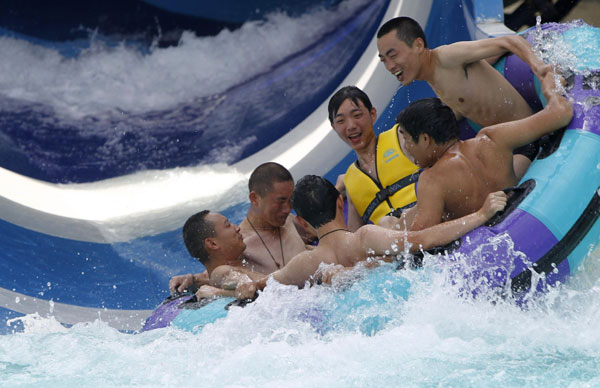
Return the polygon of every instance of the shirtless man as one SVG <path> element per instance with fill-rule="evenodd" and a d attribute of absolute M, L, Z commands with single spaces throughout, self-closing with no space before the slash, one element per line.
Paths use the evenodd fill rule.
<path fill-rule="evenodd" d="M 183 228 L 183 238 L 187 249 L 191 256 L 196 258 L 205 266 L 208 280 L 204 285 L 200 286 L 196 294 L 199 298 L 221 296 L 234 296 L 235 286 L 240 282 L 261 279 L 265 274 L 252 271 L 243 265 L 242 255 L 246 247 L 239 227 L 229 222 L 227 218 L 218 213 L 214 213 L 204 210 L 188 218 Z"/>
<path fill-rule="evenodd" d="M 484 59 L 498 57 L 508 52 L 516 54 L 530 66 L 536 76 L 541 80 L 551 68 L 535 56 L 528 42 L 519 35 L 511 35 L 474 41 L 464 41 L 429 49 L 423 31 L 417 22 L 407 17 L 398 17 L 390 20 L 381 26 L 377 34 L 377 45 L 381 61 L 392 75 L 405 86 L 416 80 L 424 80 L 429 84 L 437 95 L 446 105 L 450 106 L 458 119 L 465 117 L 482 127 L 525 118 L 533 113 L 528 104 L 509 82 Z M 534 155 L 516 155 L 514 160 L 517 176 L 521 177 L 526 171 L 537 150 L 535 146 Z"/>
<path fill-rule="evenodd" d="M 448 220 L 452 220 L 471 213 L 481 207 L 487 195 L 492 192 L 516 185 L 518 180 L 512 161 L 512 152 L 515 148 L 532 142 L 542 136 L 565 126 L 570 122 L 573 114 L 572 106 L 567 99 L 557 92 L 553 75 L 550 71 L 541 80 L 543 94 L 548 102 L 544 109 L 526 118 L 485 127 L 474 138 L 464 141 L 458 139 L 458 129 L 455 117 L 450 108 L 436 98 L 421 100 L 412 104 L 397 116 L 399 134 L 404 138 L 406 151 L 424 171 L 420 175 L 417 194 L 418 207 L 411 230 L 421 230 Z"/>
<path fill-rule="evenodd" d="M 264 288 L 270 275 L 278 282 L 303 287 L 307 281 L 315 281 L 319 276 L 318 271 L 321 263 L 340 265 L 349 267 L 372 256 L 383 256 L 387 253 L 405 249 L 413 252 L 449 243 L 476 227 L 480 226 L 498 211 L 503 209 L 506 203 L 506 195 L 502 192 L 490 194 L 483 207 L 478 211 L 460 219 L 435 226 L 426 230 L 414 232 L 403 232 L 390 230 L 374 225 L 367 225 L 360 228 L 354 233 L 347 230 L 344 222 L 343 207 L 343 199 L 335 187 L 326 179 L 309 174 L 299 181 L 294 192 L 293 201 L 294 209 L 298 215 L 298 220 L 305 227 L 313 230 L 319 237 L 320 243 L 316 249 L 299 254 L 285 267 L 258 281 L 239 283 L 236 289 L 237 297 L 243 299 L 252 297 L 256 291 Z M 395 251 L 393 245 L 397 245 Z"/>
<path fill-rule="evenodd" d="M 269 274 L 283 266 L 294 256 L 307 248 L 298 231 L 291 212 L 291 197 L 294 187 L 293 178 L 287 169 L 277 163 L 269 162 L 259 166 L 254 170 L 249 179 L 249 192 L 250 206 L 247 216 L 239 226 L 247 248 L 244 252 L 244 265 L 253 271 Z M 207 272 L 174 276 L 169 283 L 171 292 L 182 292 L 187 289 L 195 290 L 209 281 Z"/>

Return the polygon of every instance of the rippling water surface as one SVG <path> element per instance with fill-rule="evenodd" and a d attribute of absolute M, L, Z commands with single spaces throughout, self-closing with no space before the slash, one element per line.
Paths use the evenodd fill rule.
<path fill-rule="evenodd" d="M 476 300 L 458 297 L 458 285 L 448 284 L 445 270 L 430 257 L 423 270 L 395 271 L 386 265 L 345 291 L 334 291 L 329 287 L 320 286 L 299 291 L 291 287 L 273 285 L 252 305 L 231 310 L 228 316 L 200 329 L 195 333 L 169 328 L 137 334 L 120 333 L 99 321 L 65 328 L 51 319 L 29 316 L 25 318 L 26 332 L 0 336 L 0 387 L 127 387 L 132 386 L 155 387 L 254 387 L 311 387 L 319 385 L 328 387 L 433 386 L 523 387 L 554 386 L 591 387 L 600 385 L 600 308 L 599 253 L 594 252 L 585 269 L 568 283 L 538 298 L 525 309 L 491 295 L 492 302 L 484 296 Z M 331 315 L 325 325 L 320 324 L 315 311 Z M 408 292 L 400 292 L 394 287 L 407 288 Z"/>

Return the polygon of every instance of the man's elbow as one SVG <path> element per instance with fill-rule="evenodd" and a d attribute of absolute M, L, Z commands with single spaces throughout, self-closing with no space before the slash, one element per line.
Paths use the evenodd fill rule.
<path fill-rule="evenodd" d="M 562 128 L 569 124 L 572 119 L 573 115 L 573 109 L 572 105 L 566 98 L 561 95 L 557 95 L 556 98 L 552 99 L 548 104 L 555 118 L 554 122 L 557 128 Z"/>
<path fill-rule="evenodd" d="M 407 239 L 409 243 L 409 252 L 412 253 L 418 252 L 422 250 L 426 250 L 431 248 L 430 243 L 426 235 L 420 231 L 410 232 L 410 233 Z"/>

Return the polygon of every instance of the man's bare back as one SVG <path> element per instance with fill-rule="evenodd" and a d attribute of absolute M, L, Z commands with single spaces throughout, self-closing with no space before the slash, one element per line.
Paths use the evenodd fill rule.
<path fill-rule="evenodd" d="M 492 145 L 489 137 L 477 137 L 466 141 L 459 141 L 453 146 L 447 150 L 434 166 L 422 172 L 419 183 L 423 187 L 427 188 L 430 184 L 439 185 L 445 189 L 439 192 L 432 192 L 425 189 L 419 193 L 419 199 L 423 199 L 424 203 L 431 203 L 427 195 L 442 195 L 441 201 L 435 202 L 444 204 L 442 212 L 442 221 L 452 220 L 472 213 L 478 210 L 488 194 L 516 184 L 518 180 L 512 167 L 512 153 L 508 151 L 502 152 Z"/>

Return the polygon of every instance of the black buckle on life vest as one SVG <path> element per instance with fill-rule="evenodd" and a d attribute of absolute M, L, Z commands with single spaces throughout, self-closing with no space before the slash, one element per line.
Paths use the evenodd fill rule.
<path fill-rule="evenodd" d="M 392 193 L 389 185 L 387 187 L 382 189 L 378 192 L 376 193 L 376 197 L 380 203 L 386 200 L 387 200 Z"/>
<path fill-rule="evenodd" d="M 374 198 L 369 204 L 366 209 L 361 218 L 362 218 L 363 224 L 367 224 L 372 214 L 378 206 L 392 196 L 397 192 L 403 188 L 409 185 L 417 182 L 421 172 L 421 170 L 410 175 L 405 177 L 394 183 L 382 189 L 376 193 Z"/>

